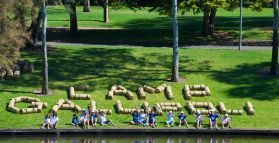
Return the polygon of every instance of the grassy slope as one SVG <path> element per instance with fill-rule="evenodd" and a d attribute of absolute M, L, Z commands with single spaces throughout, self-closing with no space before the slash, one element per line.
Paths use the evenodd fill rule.
<path fill-rule="evenodd" d="M 125 28 L 120 30 L 91 30 L 81 31 L 81 35 L 87 35 L 76 40 L 76 36 L 69 36 L 65 40 L 81 42 L 104 41 L 104 40 L 120 42 L 127 41 L 171 41 L 172 34 L 171 31 L 172 26 L 170 17 L 159 15 L 154 12 L 150 13 L 147 9 L 135 12 L 129 9 L 110 10 L 110 23 L 108 24 L 102 23 L 102 9 L 99 7 L 93 7 L 90 13 L 82 13 L 82 7 L 78 7 L 78 23 L 80 27 L 103 28 Z M 238 40 L 239 20 L 239 10 L 235 10 L 234 12 L 228 12 L 221 9 L 217 11 L 216 26 L 216 34 L 207 38 L 201 37 L 202 19 L 202 14 L 195 15 L 191 12 L 186 13 L 186 16 L 179 16 L 180 36 L 181 43 L 191 43 L 197 41 L 206 41 L 210 42 L 213 41 L 219 42 L 224 41 L 233 41 Z M 272 36 L 272 9 L 264 9 L 260 12 L 255 12 L 248 9 L 244 9 L 244 17 L 243 25 L 244 29 L 243 36 L 245 40 L 270 40 Z M 51 27 L 56 26 L 63 27 L 69 27 L 69 16 L 64 7 L 48 7 L 48 25 Z M 51 36 L 50 40 L 59 40 L 60 36 L 55 37 L 58 33 L 56 32 Z M 116 37 L 110 35 L 120 35 Z M 65 33 L 60 33 L 61 34 L 65 35 Z"/>
<path fill-rule="evenodd" d="M 62 98 L 66 99 L 66 88 L 70 85 L 80 83 L 86 83 L 92 86 L 92 90 L 88 91 L 97 102 L 97 108 L 112 108 L 118 98 L 123 102 L 125 107 L 137 107 L 142 105 L 143 101 L 136 99 L 130 102 L 123 97 L 116 97 L 112 100 L 106 100 L 105 96 L 110 85 L 120 83 L 130 90 L 135 91 L 140 84 L 145 83 L 149 85 L 156 86 L 164 82 L 164 80 L 170 76 L 171 49 L 145 48 L 108 47 L 97 46 L 91 47 L 82 47 L 60 46 L 49 51 L 49 77 L 50 86 L 55 92 L 55 96 L 45 97 L 38 97 L 43 101 L 47 102 L 52 106 L 58 99 Z M 187 77 L 187 84 L 207 84 L 212 91 L 213 95 L 209 97 L 201 98 L 193 98 L 193 101 L 212 101 L 216 107 L 219 101 L 223 101 L 228 109 L 241 109 L 247 100 L 252 101 L 256 111 L 256 115 L 252 116 L 248 116 L 245 114 L 241 116 L 233 116 L 233 126 L 239 128 L 279 128 L 277 122 L 279 119 L 278 112 L 278 90 L 279 80 L 264 76 L 263 72 L 268 68 L 271 55 L 269 51 L 261 50 L 247 51 L 200 49 L 180 49 L 180 73 L 182 77 Z M 28 96 L 37 97 L 29 92 L 35 89 L 39 89 L 41 85 L 40 73 L 42 58 L 39 51 L 32 53 L 23 53 L 23 58 L 35 61 L 37 71 L 33 74 L 25 74 L 21 76 L 19 81 L 0 81 L 0 93 L 1 97 L 0 104 L 0 121 L 6 124 L 0 124 L 0 128 L 38 128 L 43 119 L 43 113 L 23 115 L 14 114 L 6 111 L 6 105 L 10 98 L 20 96 Z M 181 93 L 181 89 L 185 83 L 167 83 L 172 86 L 175 97 L 174 101 L 179 102 L 185 107 L 186 103 Z M 130 115 L 119 115 L 113 112 L 113 115 L 109 116 L 119 127 L 133 127 L 127 126 L 130 119 Z M 69 128 L 72 114 L 70 111 L 59 111 L 60 127 Z M 163 94 L 156 94 L 152 95 L 147 95 L 147 100 L 152 106 L 157 102 L 162 102 L 167 101 Z M 73 101 L 85 109 L 90 101 L 80 101 Z M 165 117 L 158 117 L 159 126 L 163 126 L 162 122 L 167 119 Z M 190 115 L 189 120 L 192 127 L 194 123 L 194 117 Z M 43 112 L 47 112 L 50 107 Z"/>

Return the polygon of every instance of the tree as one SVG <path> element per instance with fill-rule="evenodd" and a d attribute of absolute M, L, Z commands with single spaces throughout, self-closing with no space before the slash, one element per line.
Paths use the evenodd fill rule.
<path fill-rule="evenodd" d="M 90 12 L 90 0 L 83 0 L 83 12 Z"/>
<path fill-rule="evenodd" d="M 173 26 L 173 61 L 172 72 L 171 81 L 176 82 L 179 80 L 179 64 L 178 57 L 179 59 L 178 50 L 178 42 L 179 40 L 178 35 L 178 31 L 177 14 L 177 0 L 172 0 L 172 12 L 173 22 L 172 20 Z"/>
<path fill-rule="evenodd" d="M 113 0 L 111 1 L 107 0 L 97 0 L 96 2 L 100 4 L 102 6 L 103 10 L 103 22 L 105 23 L 109 23 L 109 5 L 112 1 L 113 2 Z"/>
<path fill-rule="evenodd" d="M 78 33 L 78 27 L 77 18 L 76 5 L 79 1 L 80 3 L 80 0 L 64 0 L 63 3 L 65 7 L 69 12 L 70 18 L 70 32 L 73 33 Z"/>
<path fill-rule="evenodd" d="M 278 0 L 273 0 L 274 17 L 273 32 L 273 44 L 272 53 L 271 70 L 271 75 L 276 76 L 278 75 Z"/>
<path fill-rule="evenodd" d="M 203 23 L 202 32 L 204 36 L 212 35 L 215 31 L 215 22 L 217 10 L 220 8 L 222 8 L 228 11 L 232 11 L 239 7 L 239 0 L 178 0 L 178 5 L 180 9 L 182 14 L 184 14 L 189 11 L 192 10 L 194 14 L 204 13 L 203 14 Z M 150 11 L 157 11 L 161 14 L 170 15 L 171 13 L 170 9 L 171 7 L 171 2 L 168 0 L 160 0 L 158 1 L 152 2 L 151 5 L 152 7 Z M 245 1 L 245 6 L 251 8 L 252 10 L 259 11 L 261 10 L 263 6 L 268 4 L 270 0 L 249 0 Z"/>
<path fill-rule="evenodd" d="M 19 49 L 23 47 L 25 44 L 28 34 L 26 30 L 22 26 L 24 25 L 22 19 L 18 17 L 19 9 L 18 5 L 18 1 L 14 0 L 1 0 L 0 3 L 0 70 L 4 70 L 11 69 L 15 68 L 17 61 L 20 56 Z M 22 13 L 22 17 L 26 17 L 26 13 Z"/>
<path fill-rule="evenodd" d="M 48 95 L 49 94 L 48 83 L 48 66 L 47 53 L 46 36 L 47 17 L 46 8 L 46 1 L 44 0 L 43 4 L 42 21 L 43 21 L 42 26 L 42 41 L 43 53 L 44 57 L 43 55 L 44 66 L 43 75 L 42 94 L 44 95 Z"/>

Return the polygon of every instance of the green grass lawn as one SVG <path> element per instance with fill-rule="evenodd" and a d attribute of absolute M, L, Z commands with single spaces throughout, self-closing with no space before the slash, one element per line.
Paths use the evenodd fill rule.
<path fill-rule="evenodd" d="M 135 12 L 127 8 L 121 9 L 110 9 L 110 23 L 106 24 L 102 22 L 103 17 L 103 12 L 101 7 L 91 7 L 92 11 L 89 13 L 82 12 L 82 7 L 77 7 L 78 23 L 79 27 L 92 28 L 100 28 L 98 29 L 84 29 L 80 31 L 79 36 L 68 34 L 63 30 L 50 30 L 49 33 L 48 40 L 55 41 L 76 42 L 99 43 L 121 43 L 128 44 L 132 43 L 135 45 L 145 45 L 167 44 L 172 42 L 172 29 L 171 18 L 154 12 L 150 13 L 148 9 L 140 10 Z M 232 12 L 228 12 L 220 8 L 217 13 L 216 22 L 216 34 L 206 38 L 201 35 L 202 23 L 202 14 L 195 15 L 191 12 L 186 13 L 184 16 L 179 16 L 179 28 L 180 44 L 196 44 L 217 43 L 221 44 L 238 40 L 239 24 L 239 9 Z M 244 9 L 243 24 L 243 34 L 244 40 L 252 40 L 256 41 L 261 40 L 270 40 L 272 37 L 273 14 L 271 8 L 266 8 L 260 12 L 256 12 L 249 9 Z M 66 9 L 62 6 L 50 6 L 48 9 L 48 27 L 69 27 L 69 15 Z M 118 28 L 116 29 L 104 29 L 106 28 Z"/>
<path fill-rule="evenodd" d="M 50 48 L 49 53 L 49 82 L 50 88 L 56 93 L 52 96 L 38 97 L 30 92 L 41 87 L 41 82 L 42 56 L 40 50 L 28 53 L 23 51 L 22 58 L 34 61 L 36 69 L 35 73 L 21 75 L 20 79 L 16 81 L 10 80 L 4 81 L 0 81 L 0 106 L 1 120 L 0 128 L 39 128 L 43 120 L 43 115 L 48 112 L 58 99 L 67 99 L 67 95 L 66 90 L 68 86 L 75 84 L 88 84 L 92 87 L 91 90 L 86 92 L 91 94 L 93 98 L 97 103 L 97 108 L 108 108 L 113 110 L 113 114 L 107 117 L 114 121 L 120 127 L 134 127 L 127 124 L 131 119 L 131 115 L 116 114 L 113 106 L 118 99 L 121 100 L 125 107 L 137 107 L 141 106 L 144 100 L 128 100 L 124 97 L 116 96 L 111 100 L 105 99 L 108 90 L 112 84 L 120 84 L 125 86 L 128 90 L 135 91 L 142 84 L 147 84 L 155 87 L 165 82 L 165 79 L 170 78 L 171 56 L 172 49 L 168 48 L 154 48 L 114 46 L 95 46 L 91 47 L 85 46 L 80 47 L 68 46 L 60 46 Z M 257 114 L 253 116 L 249 116 L 245 113 L 241 116 L 232 116 L 233 121 L 232 124 L 234 128 L 279 128 L 278 120 L 279 120 L 278 106 L 279 92 L 278 88 L 279 80 L 266 76 L 271 56 L 271 51 L 267 50 L 254 50 L 244 51 L 228 50 L 206 49 L 180 49 L 180 76 L 189 79 L 184 83 L 166 83 L 172 86 L 175 97 L 174 102 L 180 102 L 184 107 L 187 101 L 183 97 L 181 90 L 185 84 L 205 84 L 209 86 L 212 92 L 212 96 L 200 98 L 193 98 L 192 101 L 212 101 L 216 107 L 219 101 L 223 101 L 228 109 L 242 109 L 246 101 L 251 101 Z M 6 111 L 6 105 L 10 98 L 19 96 L 28 96 L 40 98 L 43 101 L 49 103 L 50 107 L 42 113 L 29 114 L 25 115 L 11 113 Z M 59 128 L 70 128 L 72 112 L 60 110 L 58 114 L 60 119 Z M 146 99 L 152 107 L 157 102 L 163 102 L 170 101 L 162 94 L 148 94 Z M 78 104 L 83 108 L 87 108 L 89 101 L 73 100 L 74 103 Z M 163 127 L 167 116 L 157 118 L 159 127 Z M 194 125 L 194 116 L 190 115 L 188 120 L 192 128 Z M 20 108 L 27 104 L 19 104 Z M 203 125 L 207 125 L 207 118 Z"/>

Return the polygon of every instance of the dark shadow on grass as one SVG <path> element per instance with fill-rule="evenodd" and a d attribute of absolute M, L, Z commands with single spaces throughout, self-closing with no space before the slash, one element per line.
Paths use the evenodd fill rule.
<path fill-rule="evenodd" d="M 278 99 L 279 97 L 279 89 L 278 91 L 279 82 L 278 78 L 272 77 L 268 75 L 268 74 L 270 63 L 262 63 L 258 64 L 246 64 L 240 65 L 233 69 L 229 70 L 229 72 L 218 72 L 212 73 L 213 78 L 218 81 L 227 84 L 235 85 L 236 87 L 231 89 L 228 91 L 228 95 L 235 98 L 253 98 L 257 100 L 269 100 Z"/>
<path fill-rule="evenodd" d="M 151 47 L 158 46 L 172 46 L 172 28 L 171 19 L 168 17 L 160 17 L 146 20 L 140 19 L 134 19 L 124 24 L 120 25 L 123 29 L 86 29 L 80 30 L 78 35 L 70 34 L 68 29 L 48 29 L 48 41 L 64 42 L 71 43 L 89 43 L 98 44 L 117 45 L 121 44 Z M 202 26 L 202 16 L 188 16 L 186 17 L 179 17 L 179 35 L 180 39 L 179 43 L 182 47 L 182 45 L 205 45 L 209 44 L 226 45 L 237 45 L 239 36 L 238 32 L 239 26 L 239 17 L 225 17 L 221 16 L 216 18 L 216 31 L 214 35 L 206 37 L 202 36 L 201 32 Z M 268 17 L 244 17 L 244 30 L 248 30 L 256 28 L 261 28 L 262 30 L 258 33 L 254 31 L 249 33 L 250 32 L 244 33 L 244 38 L 253 38 L 253 36 L 264 34 L 267 29 L 271 30 L 272 24 L 273 23 L 272 18 Z"/>

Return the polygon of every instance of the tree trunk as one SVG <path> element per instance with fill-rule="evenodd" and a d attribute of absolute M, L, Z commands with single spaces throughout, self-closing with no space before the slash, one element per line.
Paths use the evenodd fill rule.
<path fill-rule="evenodd" d="M 179 78 L 179 63 L 178 59 L 179 61 L 178 48 L 178 43 L 179 39 L 178 35 L 178 31 L 177 14 L 177 0 L 172 0 L 172 6 L 173 4 L 172 10 L 173 22 L 172 20 L 173 26 L 173 59 L 172 72 L 171 81 L 174 82 L 178 82 Z"/>
<path fill-rule="evenodd" d="M 40 26 L 42 22 L 42 10 L 41 8 L 36 18 L 34 18 L 36 19 L 32 21 L 30 28 L 31 33 L 30 40 L 30 44 L 35 45 L 37 44 L 39 37 L 39 32 Z"/>
<path fill-rule="evenodd" d="M 71 3 L 70 6 L 70 32 L 75 33 L 79 32 L 78 31 L 77 17 L 76 10 L 76 3 Z"/>
<path fill-rule="evenodd" d="M 273 33 L 273 43 L 272 54 L 271 71 L 271 75 L 273 76 L 277 76 L 278 74 L 278 0 L 273 0 L 274 16 Z"/>
<path fill-rule="evenodd" d="M 104 22 L 105 23 L 109 23 L 109 13 L 108 0 L 105 0 L 104 7 L 103 5 L 103 9 L 104 13 L 103 11 L 103 16 L 104 20 L 103 18 Z"/>
<path fill-rule="evenodd" d="M 209 35 L 213 35 L 215 31 L 215 20 L 217 9 L 213 9 L 210 11 L 209 26 Z"/>
<path fill-rule="evenodd" d="M 83 7 L 83 12 L 90 12 L 90 0 L 84 0 Z"/>
<path fill-rule="evenodd" d="M 46 37 L 46 33 L 47 19 L 46 8 L 46 4 L 45 0 L 44 0 L 43 7 L 43 12 L 42 16 L 43 20 L 42 31 L 42 40 L 43 52 L 44 58 L 43 56 L 44 66 L 43 76 L 42 93 L 43 95 L 47 95 L 49 94 L 48 83 L 48 67 L 47 52 Z"/>
<path fill-rule="evenodd" d="M 203 34 L 204 36 L 208 36 L 209 34 L 210 20 L 210 10 L 208 8 L 204 8 L 203 15 Z"/>

